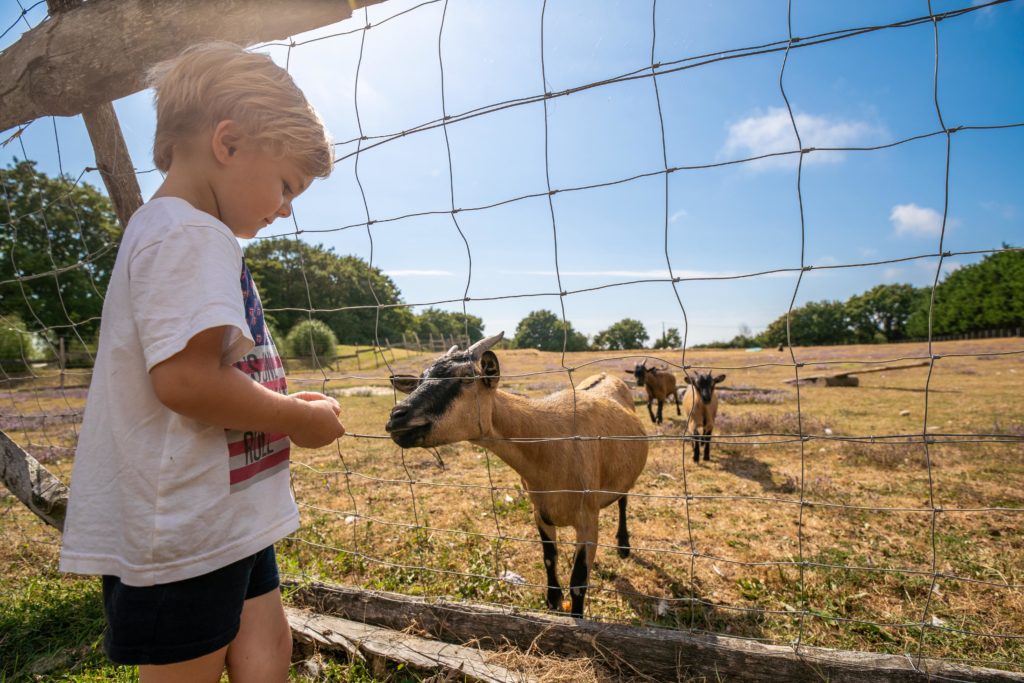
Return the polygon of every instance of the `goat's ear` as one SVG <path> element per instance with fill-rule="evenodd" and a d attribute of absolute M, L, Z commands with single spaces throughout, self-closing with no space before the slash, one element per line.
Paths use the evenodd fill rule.
<path fill-rule="evenodd" d="M 482 354 L 480 362 L 483 379 L 483 383 L 489 388 L 494 388 L 498 385 L 500 376 L 500 366 L 496 354 L 488 349 Z"/>
<path fill-rule="evenodd" d="M 714 378 L 714 383 L 717 384 L 725 380 L 726 379 L 726 375 L 724 374 L 720 374 Z"/>
<path fill-rule="evenodd" d="M 689 385 L 693 384 L 691 377 L 689 375 L 685 375 L 684 378 L 685 383 Z"/>
<path fill-rule="evenodd" d="M 392 375 L 390 379 L 392 386 L 398 391 L 402 393 L 408 394 L 415 390 L 419 384 L 420 378 L 414 375 L 406 375 Z"/>

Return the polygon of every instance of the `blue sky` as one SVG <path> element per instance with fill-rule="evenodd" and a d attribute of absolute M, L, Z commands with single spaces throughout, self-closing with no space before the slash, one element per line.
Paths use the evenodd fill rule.
<path fill-rule="evenodd" d="M 295 234 L 371 261 L 395 279 L 407 303 L 447 302 L 439 307 L 459 311 L 468 285 L 467 311 L 484 319 L 487 332 L 512 331 L 526 313 L 543 307 L 561 314 L 559 287 L 568 292 L 639 280 L 661 280 L 570 294 L 563 298 L 566 317 L 579 330 L 590 335 L 627 316 L 642 320 L 654 340 L 664 326 L 683 329 L 683 313 L 667 275 L 716 279 L 801 266 L 801 228 L 796 156 L 669 173 L 667 202 L 658 108 L 652 78 L 622 81 L 547 100 L 532 102 L 452 123 L 430 130 L 391 139 L 394 133 L 497 103 L 556 92 L 642 70 L 652 64 L 652 4 L 627 1 L 552 0 L 543 15 L 543 79 L 540 0 L 507 3 L 454 0 L 426 3 L 392 0 L 367 8 L 370 23 L 355 88 L 362 32 L 365 15 L 293 39 L 297 44 L 262 47 L 289 69 L 329 125 L 341 160 L 331 178 L 317 182 L 295 204 L 295 221 L 276 222 L 265 234 Z M 876 262 L 938 252 L 944 201 L 946 137 L 938 135 L 876 151 L 816 151 L 803 164 L 804 264 L 821 267 Z M 936 36 L 929 23 L 889 29 L 790 51 L 783 82 L 804 147 L 863 147 L 887 144 L 941 129 L 933 98 Z M 698 166 L 797 149 L 790 119 L 779 85 L 782 51 L 710 63 L 657 76 L 669 167 Z M 1024 0 L 1013 0 L 939 22 L 938 100 L 947 127 L 1024 124 Z M 945 250 L 956 252 L 1024 245 L 1024 128 L 963 131 L 953 134 Z M 657 2 L 654 62 L 662 63 L 787 40 L 787 1 Z M 731 338 L 745 325 L 758 332 L 788 308 L 798 280 L 792 272 L 734 279 L 684 280 L 675 286 L 687 315 L 689 344 Z M 792 0 L 792 32 L 799 37 L 928 16 L 927 1 L 869 0 L 854 3 Z M 77 177 L 93 160 L 84 127 L 78 117 L 38 120 L 0 153 L 0 165 L 27 154 L 49 173 L 63 171 Z M 931 258 L 892 264 L 811 270 L 801 280 L 795 303 L 848 297 L 882 283 L 932 284 L 939 263 Z M 149 159 L 154 117 L 148 91 L 114 103 L 147 198 L 161 182 Z M 15 22 L 20 11 L 16 2 L 1 4 L 0 31 Z M 564 190 L 652 174 L 608 187 L 558 193 L 548 202 L 547 187 Z M 973 6 L 970 0 L 932 1 L 935 13 Z M 979 255 L 945 259 L 946 271 L 979 260 Z M 43 4 L 24 16 L 33 26 L 46 16 Z M 371 147 L 355 156 L 360 123 Z M 25 27 L 24 21 L 0 41 L 6 47 Z M 84 180 L 100 186 L 98 174 L 88 173 Z"/>

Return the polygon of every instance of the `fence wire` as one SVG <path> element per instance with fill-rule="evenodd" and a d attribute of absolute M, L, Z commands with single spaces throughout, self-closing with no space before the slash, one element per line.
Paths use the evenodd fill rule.
<path fill-rule="evenodd" d="M 938 13 L 927 0 L 927 13 L 883 25 L 859 26 L 806 36 L 793 35 L 792 0 L 788 2 L 785 40 L 658 61 L 658 2 L 650 2 L 650 65 L 562 90 L 552 90 L 544 57 L 552 47 L 545 33 L 548 2 L 542 2 L 538 18 L 540 69 L 536 94 L 453 113 L 448 106 L 445 48 L 449 0 L 433 0 L 392 12 L 387 5 L 357 11 L 347 29 L 308 40 L 266 44 L 287 49 L 285 65 L 291 67 L 292 53 L 314 43 L 359 40 L 352 97 L 359 136 L 337 144 L 337 167 L 350 158 L 364 213 L 361 221 L 328 227 L 303 227 L 298 206 L 287 230 L 267 237 L 309 238 L 355 230 L 366 231 L 369 267 L 375 266 L 375 228 L 429 216 L 447 217 L 451 232 L 464 247 L 467 276 L 461 297 L 408 303 L 382 301 L 368 280 L 374 305 L 320 306 L 298 249 L 307 307 L 266 307 L 267 314 L 301 312 L 308 320 L 329 313 L 375 310 L 375 347 L 391 347 L 380 331 L 380 314 L 390 309 L 447 305 L 461 308 L 468 339 L 471 303 L 557 296 L 564 335 L 557 369 L 502 373 L 502 381 L 519 386 L 543 377 L 563 380 L 571 390 L 574 422 L 580 371 L 606 369 L 656 356 L 647 352 L 602 353 L 597 359 L 570 352 L 566 299 L 588 293 L 650 285 L 671 287 L 682 329 L 682 348 L 655 357 L 681 373 L 712 368 L 707 359 L 692 361 L 685 287 L 694 282 L 731 282 L 787 274 L 796 276 L 787 312 L 788 362 L 713 363 L 715 369 L 743 372 L 777 368 L 792 369 L 795 412 L 787 429 L 717 430 L 713 444 L 740 453 L 784 448 L 799 455 L 795 481 L 759 495 L 713 491 L 688 461 L 693 435 L 660 427 L 640 439 L 675 454 L 676 472 L 658 472 L 628 494 L 641 514 L 674 516 L 674 539 L 635 536 L 634 563 L 591 572 L 587 618 L 612 623 L 644 623 L 789 645 L 800 654 L 809 643 L 904 653 L 916 668 L 925 657 L 1019 669 L 1024 629 L 1019 618 L 1009 629 L 984 629 L 986 611 L 964 598 L 959 607 L 936 608 L 943 596 L 967 586 L 988 591 L 981 599 L 1023 603 L 1024 579 L 985 566 L 983 576 L 943 568 L 944 524 L 951 519 L 998 517 L 1012 529 L 1004 541 L 1019 556 L 1024 507 L 1019 497 L 944 506 L 936 479 L 936 456 L 940 448 L 998 449 L 1019 468 L 1024 430 L 939 430 L 929 422 L 934 373 L 942 361 L 1024 359 L 1024 347 L 974 349 L 937 345 L 932 333 L 936 290 L 948 258 L 992 254 L 1013 249 L 946 250 L 951 160 L 954 139 L 1024 128 L 1024 122 L 947 125 L 940 102 L 941 25 L 1014 0 L 996 0 Z M 284 573 L 296 577 L 361 582 L 369 588 L 392 588 L 429 597 L 465 597 L 506 607 L 539 607 L 547 583 L 516 575 L 539 563 L 538 538 L 530 534 L 524 490 L 487 446 L 498 440 L 482 438 L 478 448 L 436 451 L 436 471 L 426 471 L 421 455 L 393 447 L 386 435 L 356 430 L 335 445 L 333 460 L 294 461 L 295 492 L 304 517 L 304 528 L 286 542 Z M 873 153 L 940 137 L 945 140 L 942 223 L 933 251 L 896 258 L 817 264 L 807 262 L 803 177 L 805 158 L 827 152 Z M 931 24 L 934 38 L 933 97 L 936 127 L 874 146 L 805 147 L 788 92 L 787 66 L 815 46 Z M 787 157 L 795 158 L 794 197 L 800 228 L 799 266 L 715 276 L 683 276 L 670 255 L 670 185 L 707 170 Z M 86 355 L 79 369 L 67 367 L 65 351 L 51 346 L 49 356 L 62 359 L 58 375 L 36 368 L 26 354 L 27 378 L 0 369 L 5 404 L 0 426 L 67 480 L 92 359 L 89 342 L 80 331 L 97 323 L 60 303 L 67 324 L 47 325 L 37 313 L 25 285 L 48 280 L 62 293 L 62 277 L 83 269 L 96 296 L 103 298 L 88 266 L 117 248 L 116 240 L 90 245 L 73 196 L 93 167 L 65 177 L 56 120 L 52 124 L 58 167 L 67 188 L 50 201 L 74 212 L 84 256 L 73 263 L 59 263 L 50 249 L 48 270 L 28 272 L 9 254 L 15 276 L 0 282 L 0 292 L 24 299 L 32 333 L 69 331 Z M 660 81 L 677 72 L 770 54 L 781 56 L 777 85 L 798 146 L 791 150 L 693 165 L 671 164 Z M 870 357 L 842 355 L 801 360 L 790 324 L 806 274 L 816 270 L 857 269 L 935 259 L 924 350 L 893 345 Z M 560 259 L 558 196 L 651 180 L 661 179 L 663 250 L 667 277 L 648 277 L 573 289 L 565 287 Z M 646 172 L 590 184 L 559 187 L 552 183 L 549 103 L 584 91 L 648 80 L 657 110 L 661 165 Z M 437 44 L 440 116 L 389 134 L 366 135 L 360 111 L 366 37 L 400 16 L 421 14 L 440 4 Z M 459 166 L 448 131 L 466 121 L 538 103 L 544 111 L 544 190 L 474 206 L 460 206 L 455 199 Z M 819 428 L 804 407 L 806 374 L 813 368 L 869 369 L 903 361 L 927 362 L 920 430 L 839 435 Z M 557 289 L 471 297 L 472 284 L 488 277 L 474 271 L 473 249 L 459 217 L 529 200 L 544 200 L 550 222 L 550 247 Z M 449 202 L 435 209 L 397 214 L 370 201 L 359 161 L 389 144 L 436 129 L 444 136 Z M 895 458 L 917 456 L 924 465 L 920 505 L 888 505 L 842 491 L 814 476 L 813 446 L 857 449 L 891 448 Z M 897 555 L 891 563 L 824 552 L 808 529 L 823 514 L 843 523 L 839 532 L 889 517 L 903 535 L 920 537 L 925 556 Z M 709 548 L 708 529 L 720 507 L 740 506 L 768 517 L 795 517 L 795 551 L 776 558 L 766 537 L 745 556 Z M 357 370 L 314 361 L 314 372 L 291 377 L 292 384 L 329 393 L 356 384 L 386 382 L 379 369 L 365 371 Z M 46 204 L 18 216 L 3 184 L 10 220 L 0 226 L 17 241 L 20 228 L 39 227 L 51 236 Z M 506 443 L 562 442 L 576 453 L 589 441 L 631 441 L 639 437 L 596 437 L 574 431 L 568 436 L 499 439 Z M 433 523 L 439 508 L 469 500 L 479 503 L 488 528 L 465 515 L 446 526 Z M 746 602 L 715 595 L 709 575 L 727 576 L 718 565 L 744 573 L 734 582 Z M 879 599 L 878 612 L 867 618 L 845 604 L 898 586 L 904 595 Z M 23 538 L 50 545 L 55 541 L 30 530 L 9 502 L 0 513 Z M 472 478 L 446 467 L 444 458 L 480 458 L 485 476 Z M 657 577 L 657 590 L 636 589 L 627 573 L 639 568 Z M 379 353 L 388 376 L 410 364 L 390 352 Z M 760 604 L 772 576 L 782 587 L 770 606 Z M 30 160 L 23 133 L 25 125 L 8 138 Z M 398 452 L 400 475 L 379 465 Z M 0 38 L 13 30 L 38 3 L 23 11 Z M 832 594 L 840 607 L 814 604 Z M 615 544 L 599 543 L 600 555 L 609 555 Z M 874 542 L 883 546 L 894 538 L 879 533 Z M 417 353 L 411 361 L 428 364 L 431 356 Z M 476 419 L 483 430 L 484 412 L 478 404 Z M 556 489 L 536 493 L 579 493 Z"/>

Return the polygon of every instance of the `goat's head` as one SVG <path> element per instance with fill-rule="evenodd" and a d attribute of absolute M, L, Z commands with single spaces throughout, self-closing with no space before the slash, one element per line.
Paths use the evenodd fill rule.
<path fill-rule="evenodd" d="M 494 391 L 499 382 L 500 368 L 497 357 L 490 348 L 504 337 L 502 332 L 491 337 L 480 340 L 463 352 L 454 347 L 423 371 L 419 377 L 408 375 L 395 375 L 390 380 L 397 391 L 410 394 L 393 408 L 385 428 L 395 443 L 404 448 L 427 447 L 480 438 L 486 428 L 490 425 Z"/>
<path fill-rule="evenodd" d="M 705 373 L 696 372 L 694 376 L 687 375 L 685 378 L 686 383 L 691 385 L 697 391 L 704 402 L 710 402 L 714 392 L 715 386 L 726 379 L 726 374 L 721 374 L 713 377 L 710 370 Z"/>
<path fill-rule="evenodd" d="M 646 365 L 646 358 L 642 361 L 635 364 L 633 370 L 625 370 L 625 372 L 634 376 L 637 387 L 642 387 L 645 385 L 647 373 L 651 373 L 655 372 L 655 368 L 648 368 Z"/>

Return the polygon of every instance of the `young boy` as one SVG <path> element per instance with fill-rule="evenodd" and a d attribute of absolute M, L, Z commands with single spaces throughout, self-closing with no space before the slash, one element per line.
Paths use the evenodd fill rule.
<path fill-rule="evenodd" d="M 334 151 L 319 118 L 287 73 L 266 57 L 223 42 L 196 46 L 151 72 L 158 114 L 153 158 L 166 179 L 151 200 L 135 213 L 125 231 L 105 299 L 99 347 L 75 461 L 61 559 L 63 571 L 101 575 L 108 627 L 103 645 L 113 662 L 138 665 L 141 681 L 218 681 L 225 666 L 234 681 L 282 681 L 287 678 L 291 649 L 290 631 L 282 608 L 273 543 L 298 528 L 298 511 L 289 487 L 289 443 L 311 448 L 327 445 L 344 434 L 336 400 L 312 391 L 288 395 L 280 359 L 264 322 L 263 310 L 236 238 L 251 238 L 278 217 L 290 216 L 292 201 L 316 178 L 329 175 Z"/>

